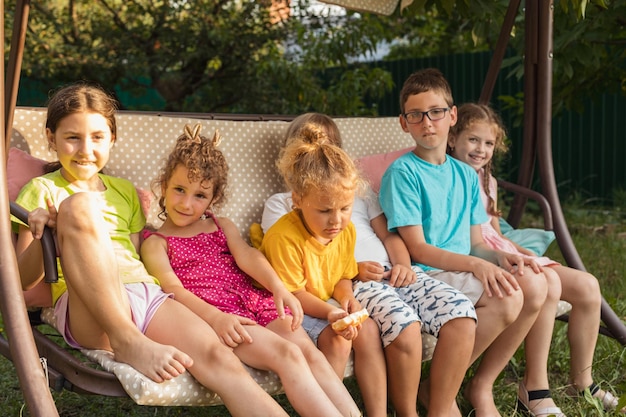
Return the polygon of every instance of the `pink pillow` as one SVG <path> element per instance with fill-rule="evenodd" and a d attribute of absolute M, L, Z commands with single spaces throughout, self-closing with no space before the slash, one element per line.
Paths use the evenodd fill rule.
<path fill-rule="evenodd" d="M 154 198 L 154 194 L 149 190 L 145 190 L 141 188 L 137 187 L 136 186 L 136 190 L 138 194 L 142 209 L 143 212 L 146 217 L 150 216 L 149 215 L 152 199 Z"/>
<path fill-rule="evenodd" d="M 368 180 L 373 191 L 378 194 L 382 177 L 384 173 L 392 162 L 393 162 L 399 157 L 413 150 L 415 148 L 413 147 L 403 149 L 381 154 L 369 155 L 357 159 L 356 162 Z"/>
<path fill-rule="evenodd" d="M 7 177 L 9 200 L 14 201 L 17 197 L 19 192 L 24 185 L 33 178 L 44 174 L 44 167 L 48 162 L 35 157 L 17 148 L 10 148 L 7 163 Z"/>

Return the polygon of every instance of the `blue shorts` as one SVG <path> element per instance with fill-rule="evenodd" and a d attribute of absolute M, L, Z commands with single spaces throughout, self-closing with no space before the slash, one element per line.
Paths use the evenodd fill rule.
<path fill-rule="evenodd" d="M 331 324 L 327 320 L 311 316 L 305 314 L 303 318 L 302 327 L 309 336 L 316 346 L 317 346 L 318 339 L 323 330 Z M 340 308 L 339 303 L 335 299 L 331 298 L 326 302 L 336 307 Z"/>
<path fill-rule="evenodd" d="M 356 281 L 353 286 L 355 298 L 367 310 L 371 317 L 377 324 L 380 330 L 383 346 L 386 347 L 395 340 L 406 327 L 415 322 L 421 322 L 421 332 L 430 334 L 437 337 L 442 326 L 452 319 L 459 318 L 468 318 L 477 319 L 473 302 L 460 291 L 422 272 L 417 272 L 417 281 L 413 284 L 402 287 L 393 287 L 386 281 L 379 282 L 373 281 L 364 282 Z"/>
<path fill-rule="evenodd" d="M 144 333 L 157 310 L 167 298 L 173 297 L 173 295 L 164 293 L 161 287 L 157 284 L 140 282 L 138 283 L 124 284 L 128 295 L 130 306 L 132 319 L 142 333 Z M 68 316 L 68 293 L 66 292 L 59 297 L 54 308 L 56 320 L 56 328 L 62 335 L 67 343 L 72 347 L 79 349 L 83 348 L 74 338 L 70 332 Z"/>

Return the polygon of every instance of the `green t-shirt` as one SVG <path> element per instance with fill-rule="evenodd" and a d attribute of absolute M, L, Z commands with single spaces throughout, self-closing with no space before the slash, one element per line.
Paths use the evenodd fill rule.
<path fill-rule="evenodd" d="M 140 259 L 130 238 L 131 234 L 141 232 L 146 222 L 135 187 L 130 181 L 105 175 L 99 174 L 106 190 L 102 192 L 95 192 L 102 204 L 102 215 L 108 229 L 117 259 L 117 265 L 120 276 L 124 283 L 143 282 L 157 282 L 155 278 L 149 275 Z M 63 200 L 75 193 L 84 191 L 74 189 L 58 170 L 51 173 L 32 179 L 20 192 L 16 200 L 19 205 L 30 211 L 38 207 L 48 207 L 46 202 L 49 198 L 57 209 Z M 66 286 L 61 269 L 59 264 L 59 282 L 52 285 L 53 305 L 66 290 Z"/>

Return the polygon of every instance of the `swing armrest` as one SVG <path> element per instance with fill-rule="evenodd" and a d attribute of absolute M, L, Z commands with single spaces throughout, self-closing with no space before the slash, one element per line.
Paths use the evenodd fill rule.
<path fill-rule="evenodd" d="M 41 241 L 43 253 L 44 271 L 44 279 L 46 283 L 54 283 L 58 281 L 58 273 L 56 255 L 56 247 L 52 231 L 49 227 L 45 227 Z M 10 203 L 10 210 L 11 214 L 24 223 L 28 223 L 28 211 L 16 203 L 12 201 Z"/>
<path fill-rule="evenodd" d="M 532 199 L 538 203 L 543 217 L 545 230 L 553 230 L 554 226 L 553 227 L 552 210 L 550 204 L 544 196 L 538 192 L 522 186 L 504 180 L 498 179 L 497 181 L 499 187 L 513 193 L 521 195 L 524 197 Z"/>

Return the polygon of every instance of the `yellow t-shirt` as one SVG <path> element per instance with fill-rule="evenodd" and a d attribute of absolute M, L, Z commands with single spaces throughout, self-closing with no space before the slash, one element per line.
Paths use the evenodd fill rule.
<path fill-rule="evenodd" d="M 131 234 L 141 232 L 146 222 L 135 187 L 129 180 L 98 174 L 106 188 L 104 192 L 96 193 L 102 202 L 102 215 L 107 225 L 116 256 L 118 269 L 120 277 L 124 283 L 145 282 L 159 282 L 148 274 L 130 238 Z M 76 192 L 58 170 L 40 177 L 36 177 L 23 187 L 15 202 L 30 211 L 38 207 L 47 207 L 46 199 L 50 199 L 57 209 L 62 201 Z M 67 289 L 59 263 L 59 282 L 51 285 L 53 306 L 58 299 Z"/>
<path fill-rule="evenodd" d="M 358 273 L 358 268 L 354 255 L 356 236 L 355 228 L 352 223 L 327 245 L 321 244 L 308 232 L 297 212 L 291 211 L 280 218 L 267 232 L 263 238 L 261 249 L 288 289 L 293 292 L 305 288 L 310 293 L 325 301 L 332 297 L 336 284 L 342 279 L 353 279 Z"/>

